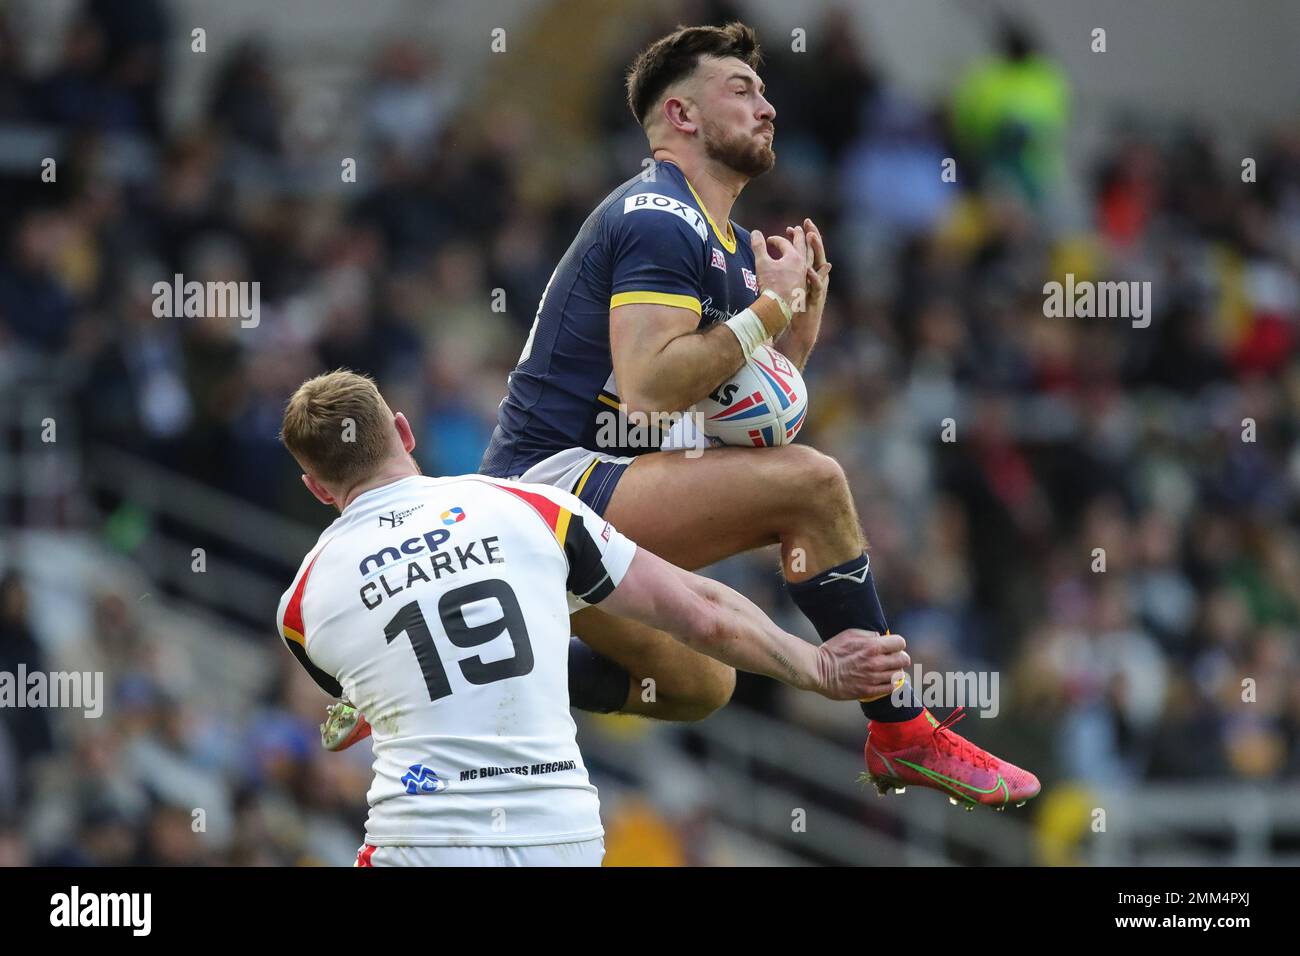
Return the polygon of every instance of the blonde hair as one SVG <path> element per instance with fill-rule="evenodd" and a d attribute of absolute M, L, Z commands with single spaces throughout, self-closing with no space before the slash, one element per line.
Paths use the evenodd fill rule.
<path fill-rule="evenodd" d="M 327 485 L 349 488 L 371 476 L 390 454 L 394 438 L 393 414 L 370 377 L 343 368 L 309 379 L 300 386 L 289 400 L 284 413 L 280 439 L 305 472 Z"/>

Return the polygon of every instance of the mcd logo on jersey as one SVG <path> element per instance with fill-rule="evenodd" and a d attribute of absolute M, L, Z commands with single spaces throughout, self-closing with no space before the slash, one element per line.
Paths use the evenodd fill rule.
<path fill-rule="evenodd" d="M 444 525 L 450 526 L 465 519 L 465 513 L 463 509 L 459 507 L 454 507 L 441 513 L 440 517 Z"/>
<path fill-rule="evenodd" d="M 419 554 L 426 550 L 434 552 L 451 537 L 451 533 L 444 529 L 437 529 L 420 536 L 406 539 L 397 546 L 388 546 L 376 553 L 367 556 L 360 562 L 359 571 L 364 577 L 370 570 L 381 568 L 391 561 L 398 561 L 405 555 L 409 556 Z"/>

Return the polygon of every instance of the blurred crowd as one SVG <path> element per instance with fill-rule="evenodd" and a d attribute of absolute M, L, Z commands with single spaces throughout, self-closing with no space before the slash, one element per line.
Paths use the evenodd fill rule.
<path fill-rule="evenodd" d="M 1056 785 L 1121 786 L 1141 781 L 1300 778 L 1300 384 L 1300 120 L 1259 130 L 1253 175 L 1216 149 L 1214 133 L 1167 117 L 1117 116 L 1098 156 L 1071 155 L 1072 84 L 1043 39 L 1005 23 L 943 99 L 920 102 L 882 73 L 845 12 L 833 12 L 810 32 L 805 55 L 772 46 L 761 72 L 776 110 L 778 166 L 742 194 L 732 218 L 769 234 L 810 215 L 823 230 L 835 269 L 820 342 L 806 371 L 812 410 L 801 438 L 841 461 L 852 481 L 886 610 L 924 668 L 999 673 L 1000 714 L 960 729 Z M 6 253 L 0 261 L 0 365 L 54 381 L 76 413 L 89 462 L 98 442 L 116 446 L 318 528 L 327 522 L 276 440 L 283 401 L 304 377 L 339 365 L 369 372 L 418 427 L 417 457 L 427 474 L 474 472 L 547 278 L 588 212 L 613 187 L 638 172 L 647 147 L 623 100 L 621 73 L 634 49 L 683 20 L 716 22 L 745 10 L 711 2 L 651 16 L 591 63 L 552 63 L 557 75 L 580 68 L 594 93 L 572 135 L 574 173 L 538 182 L 538 156 L 554 157 L 546 113 L 484 98 L 419 45 L 402 39 L 381 47 L 334 122 L 315 122 L 290 93 L 273 48 L 253 39 L 225 51 L 197 120 L 177 127 L 165 118 L 177 29 L 159 0 L 89 1 L 69 25 L 56 66 L 40 74 L 27 69 L 21 36 L 0 18 L 0 192 Z M 85 647 L 110 672 L 110 707 L 94 728 L 63 726 L 34 711 L 0 713 L 0 859 L 72 862 L 334 862 L 360 841 L 365 762 L 320 754 L 314 735 L 321 699 L 289 669 L 240 727 L 176 692 L 158 644 L 119 595 L 100 595 Z M 180 273 L 188 279 L 260 281 L 261 320 L 155 318 L 152 285 Z M 1152 320 L 1046 317 L 1043 285 L 1065 278 L 1151 282 Z M 860 744 L 860 717 L 742 678 L 736 701 Z M 794 631 L 812 634 L 783 594 L 772 555 L 759 553 L 716 569 Z M 43 655 L 12 568 L 0 603 L 0 671 Z M 23 144 L 47 134 L 59 156 L 57 182 L 43 184 Z M 188 807 L 213 806 L 222 841 L 198 839 Z M 340 157 L 357 159 L 355 183 L 340 175 Z M 342 124 L 354 138 L 343 147 L 328 140 Z"/>

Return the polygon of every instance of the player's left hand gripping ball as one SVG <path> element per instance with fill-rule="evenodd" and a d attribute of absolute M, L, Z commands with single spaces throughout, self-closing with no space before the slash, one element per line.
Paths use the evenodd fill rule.
<path fill-rule="evenodd" d="M 322 747 L 330 751 L 341 751 L 371 735 L 371 727 L 359 710 L 345 702 L 338 702 L 327 707 L 327 718 L 320 726 Z"/>
<path fill-rule="evenodd" d="M 802 228 L 806 238 L 808 253 L 808 264 L 806 272 L 806 300 L 802 312 L 813 313 L 819 322 L 826 296 L 832 264 L 828 261 L 823 238 L 818 228 L 810 218 L 805 218 Z M 792 240 L 797 227 L 787 227 L 787 237 Z"/>

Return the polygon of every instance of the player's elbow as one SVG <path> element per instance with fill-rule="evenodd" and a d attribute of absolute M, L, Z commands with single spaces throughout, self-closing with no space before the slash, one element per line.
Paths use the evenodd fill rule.
<path fill-rule="evenodd" d="M 654 415 L 680 411 L 689 406 L 690 401 L 683 401 L 669 389 L 649 383 L 624 390 L 620 396 L 624 412 L 631 419 L 652 420 Z"/>
<path fill-rule="evenodd" d="M 709 598 L 701 598 L 696 605 L 686 644 L 702 655 L 699 666 L 693 669 L 689 690 L 680 688 L 675 702 L 676 719 L 695 721 L 704 719 L 722 708 L 730 701 L 736 687 L 736 670 L 719 658 L 724 656 L 727 643 L 732 637 L 723 608 L 718 602 Z"/>
<path fill-rule="evenodd" d="M 736 676 L 735 669 L 719 658 L 724 656 L 727 643 L 732 637 L 728 626 L 726 612 L 710 583 L 700 586 L 707 579 L 699 579 L 687 588 L 688 596 L 683 599 L 680 592 L 670 615 L 672 623 L 665 622 L 674 636 L 689 648 L 702 655 L 698 661 L 675 687 L 671 696 L 672 719 L 692 721 L 703 719 L 727 704 L 735 690 Z"/>
<path fill-rule="evenodd" d="M 654 398 L 642 391 L 625 389 L 620 396 L 623 413 L 630 419 L 649 415 L 657 409 Z"/>
<path fill-rule="evenodd" d="M 661 565 L 669 574 L 659 582 L 652 619 L 647 622 L 672 634 L 676 640 L 697 652 L 715 657 L 725 640 L 725 623 L 723 611 L 712 589 L 714 583 L 699 576 L 665 565 Z"/>
<path fill-rule="evenodd" d="M 699 652 L 716 658 L 725 646 L 730 637 L 727 615 L 716 591 L 710 586 L 692 592 L 691 607 L 683 618 L 690 623 L 684 628 L 687 645 Z M 708 579 L 700 579 L 703 583 Z"/>
<path fill-rule="evenodd" d="M 651 417 L 656 415 L 683 411 L 708 392 L 707 387 L 698 394 L 690 394 L 690 384 L 680 380 L 680 370 L 669 362 L 647 362 L 624 371 L 618 381 L 620 388 L 620 399 L 629 415 Z"/>

